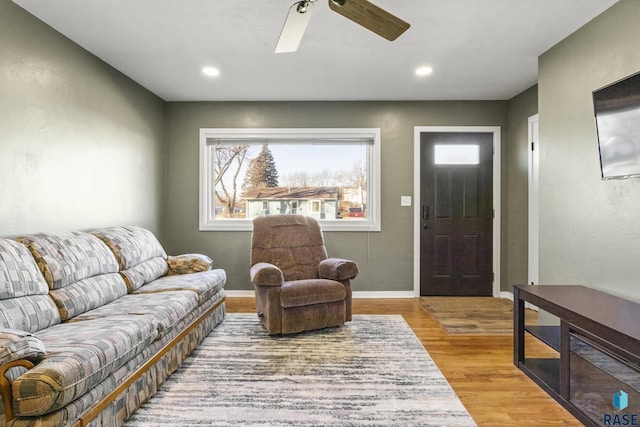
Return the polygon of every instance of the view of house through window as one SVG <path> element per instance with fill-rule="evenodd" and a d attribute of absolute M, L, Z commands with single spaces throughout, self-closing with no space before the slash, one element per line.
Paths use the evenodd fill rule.
<path fill-rule="evenodd" d="M 258 135 L 222 135 L 218 137 L 210 132 L 206 140 L 207 187 L 205 196 L 208 200 L 206 212 L 208 223 L 221 222 L 225 224 L 250 220 L 257 216 L 284 214 L 300 214 L 310 216 L 322 221 L 340 221 L 367 222 L 370 215 L 370 190 L 373 165 L 371 160 L 374 147 L 374 135 L 342 133 L 301 133 L 297 129 L 286 133 L 268 133 L 262 132 Z"/>

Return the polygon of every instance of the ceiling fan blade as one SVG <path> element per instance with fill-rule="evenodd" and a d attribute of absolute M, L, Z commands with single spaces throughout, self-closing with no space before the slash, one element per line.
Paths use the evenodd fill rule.
<path fill-rule="evenodd" d="M 281 32 L 277 45 L 275 49 L 275 53 L 287 53 L 296 51 L 304 34 L 312 13 L 314 4 L 310 1 L 300 1 L 293 4 L 290 8 Z"/>
<path fill-rule="evenodd" d="M 328 0 L 330 8 L 334 11 L 364 27 L 390 41 L 395 40 L 409 28 L 410 24 L 375 5 L 366 0 Z"/>

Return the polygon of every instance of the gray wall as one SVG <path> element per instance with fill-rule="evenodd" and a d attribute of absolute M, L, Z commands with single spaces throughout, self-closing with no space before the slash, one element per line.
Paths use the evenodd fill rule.
<path fill-rule="evenodd" d="M 112 225 L 138 224 L 159 232 L 162 224 L 162 203 L 164 180 L 164 102 L 35 18 L 8 0 L 0 0 L 0 237 L 30 232 L 74 230 Z"/>
<path fill-rule="evenodd" d="M 540 57 L 540 84 L 507 101 L 465 102 L 327 102 L 166 103 L 7 0 L 0 1 L 0 237 L 43 230 L 59 231 L 83 229 L 118 224 L 138 224 L 154 230 L 171 253 L 199 251 L 210 255 L 229 272 L 229 289 L 248 289 L 248 232 L 198 232 L 198 128 L 206 127 L 382 127 L 382 233 L 327 233 L 327 244 L 332 255 L 354 258 L 364 271 L 353 287 L 361 291 L 409 291 L 413 289 L 413 208 L 400 208 L 400 195 L 413 195 L 413 126 L 496 125 L 502 126 L 502 291 L 526 280 L 526 175 L 526 118 L 536 113 L 540 91 L 541 170 L 541 282 L 581 283 L 640 298 L 632 288 L 637 271 L 628 254 L 638 252 L 638 228 L 635 213 L 640 205 L 639 180 L 604 182 L 599 179 L 597 151 L 590 91 L 639 70 L 640 58 L 633 45 L 640 35 L 633 18 L 639 16 L 640 1 L 625 0 Z"/>
<path fill-rule="evenodd" d="M 506 152 L 506 178 L 503 182 L 503 191 L 507 196 L 506 207 L 503 211 L 503 221 L 506 225 L 506 232 L 503 236 L 503 260 L 502 271 L 503 277 L 501 290 L 512 292 L 514 284 L 527 284 L 528 276 L 528 156 L 530 144 L 528 136 L 528 118 L 538 113 L 538 89 L 537 85 L 523 92 L 510 100 L 508 104 L 508 142 Z"/>
<path fill-rule="evenodd" d="M 640 178 L 617 181 L 602 181 L 600 177 L 596 131 L 591 96 L 592 91 L 640 70 L 640 51 L 637 44 L 640 39 L 640 0 L 622 0 L 610 9 L 541 56 L 539 60 L 539 101 L 541 153 L 540 168 L 540 283 L 569 284 L 583 284 L 640 301 L 640 264 L 637 257 L 640 253 Z"/>
<path fill-rule="evenodd" d="M 400 207 L 400 195 L 413 195 L 413 126 L 432 126 L 482 125 L 501 126 L 503 130 L 503 146 L 506 140 L 507 101 L 489 101 L 485 102 L 188 102 L 172 102 L 167 105 L 168 177 L 166 204 L 166 241 L 168 250 L 174 253 L 200 251 L 213 257 L 217 265 L 224 267 L 228 274 L 227 290 L 251 290 L 248 274 L 250 232 L 198 232 L 198 156 L 199 128 L 212 127 L 380 127 L 382 140 L 382 189 L 382 231 L 369 233 L 347 232 L 326 232 L 325 237 L 330 256 L 353 258 L 360 266 L 361 273 L 354 283 L 354 291 L 413 291 L 413 208 Z"/>

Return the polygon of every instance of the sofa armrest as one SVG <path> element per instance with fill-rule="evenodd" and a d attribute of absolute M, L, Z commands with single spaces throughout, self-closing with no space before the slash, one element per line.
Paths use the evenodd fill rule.
<path fill-rule="evenodd" d="M 261 286 L 281 286 L 284 281 L 284 276 L 281 270 L 273 264 L 261 262 L 256 264 L 251 267 L 250 272 L 251 281 L 254 285 Z"/>
<path fill-rule="evenodd" d="M 38 338 L 27 332 L 14 329 L 0 329 L 0 365 L 4 365 L 19 360 L 25 359 L 36 363 L 43 359 L 46 354 L 46 350 L 44 345 Z"/>
<path fill-rule="evenodd" d="M 0 331 L 0 392 L 4 413 L 5 423 L 13 419 L 13 396 L 11 383 L 12 379 L 16 377 L 26 370 L 33 368 L 34 364 L 43 359 L 46 353 L 44 344 L 38 338 L 27 332 L 14 329 L 6 329 L 2 328 Z M 20 370 L 17 372 L 10 372 L 15 368 Z M 2 421 L 1 425 L 5 425 Z"/>
<path fill-rule="evenodd" d="M 14 418 L 13 413 L 13 395 L 11 381 L 9 378 L 9 371 L 15 368 L 26 370 L 32 369 L 34 367 L 34 363 L 28 360 L 22 359 L 18 360 L 14 360 L 8 363 L 0 365 L 0 393 L 2 400 L 2 408 L 4 412 L 4 419 L 1 425 L 8 425 L 10 421 Z"/>
<path fill-rule="evenodd" d="M 169 266 L 169 275 L 189 274 L 211 270 L 213 267 L 213 260 L 208 256 L 201 254 L 182 254 L 184 255 L 170 256 L 167 257 L 167 262 Z"/>
<path fill-rule="evenodd" d="M 357 264 L 353 261 L 339 258 L 328 258 L 320 262 L 319 269 L 319 277 L 339 281 L 354 279 L 357 276 L 359 272 Z"/>

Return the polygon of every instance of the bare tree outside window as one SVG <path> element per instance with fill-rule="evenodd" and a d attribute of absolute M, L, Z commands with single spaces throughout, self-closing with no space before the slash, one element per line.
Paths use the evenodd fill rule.
<path fill-rule="evenodd" d="M 214 178 L 214 188 L 215 196 L 216 216 L 231 218 L 235 216 L 238 197 L 238 177 L 243 166 L 250 146 L 246 144 L 231 144 L 227 145 L 218 145 L 215 147 L 214 158 L 215 171 Z M 218 206 L 222 207 L 225 211 L 217 212 Z"/>
<path fill-rule="evenodd" d="M 294 171 L 286 174 L 282 179 L 282 184 L 288 186 L 298 187 L 307 186 L 311 185 L 312 180 L 307 171 L 301 170 L 303 171 Z"/>

